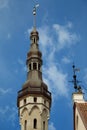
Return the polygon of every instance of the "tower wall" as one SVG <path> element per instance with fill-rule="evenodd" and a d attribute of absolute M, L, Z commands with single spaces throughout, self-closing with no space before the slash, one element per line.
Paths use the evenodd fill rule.
<path fill-rule="evenodd" d="M 48 126 L 49 114 L 50 105 L 49 100 L 44 97 L 36 97 L 35 95 L 33 96 L 27 96 L 26 99 L 26 105 L 24 101 L 25 99 L 25 98 L 20 100 L 19 105 L 20 103 L 19 108 L 19 114 L 20 120 L 21 130 L 28 130 L 28 129 L 32 130 L 36 129 L 41 130 L 48 130 Z M 35 118 L 36 120 L 36 125 L 35 122 Z"/>

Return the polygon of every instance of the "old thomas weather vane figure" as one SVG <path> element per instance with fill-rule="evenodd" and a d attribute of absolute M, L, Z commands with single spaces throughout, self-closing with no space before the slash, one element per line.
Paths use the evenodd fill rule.
<path fill-rule="evenodd" d="M 36 28 L 36 11 L 39 6 L 39 4 L 37 4 L 33 7 L 33 11 L 34 21 L 33 19 L 34 28 Z"/>

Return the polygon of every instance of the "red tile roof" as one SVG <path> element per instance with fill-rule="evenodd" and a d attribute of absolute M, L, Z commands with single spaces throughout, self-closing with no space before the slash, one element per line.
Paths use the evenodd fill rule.
<path fill-rule="evenodd" d="M 76 106 L 78 110 L 84 125 L 87 130 L 87 102 L 85 103 L 75 103 Z"/>

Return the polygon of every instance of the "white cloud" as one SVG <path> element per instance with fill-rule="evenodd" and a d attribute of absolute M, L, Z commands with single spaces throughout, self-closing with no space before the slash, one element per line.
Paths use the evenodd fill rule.
<path fill-rule="evenodd" d="M 11 89 L 7 88 L 9 89 L 6 89 L 0 88 L 0 94 L 2 95 L 7 94 L 11 92 Z"/>
<path fill-rule="evenodd" d="M 64 56 L 62 60 L 63 63 L 67 64 L 71 62 L 71 60 L 67 57 Z"/>
<path fill-rule="evenodd" d="M 11 38 L 11 34 L 9 33 L 8 32 L 7 39 L 10 39 Z"/>
<path fill-rule="evenodd" d="M 73 26 L 72 22 L 69 21 L 65 26 L 68 28 L 71 28 L 71 30 Z"/>
<path fill-rule="evenodd" d="M 24 65 L 24 61 L 23 60 L 19 58 L 18 61 L 18 62 L 20 65 Z"/>
<path fill-rule="evenodd" d="M 53 100 L 59 96 L 63 95 L 61 96 L 67 96 L 68 94 L 68 90 L 67 85 L 68 87 L 67 83 L 68 85 L 67 80 L 67 74 L 65 74 L 58 69 L 55 65 L 48 67 L 44 69 L 44 81 L 48 84 L 49 88 L 51 91 L 53 96 Z"/>
<path fill-rule="evenodd" d="M 0 78 L 2 83 L 3 81 L 4 85 L 7 84 L 9 82 L 11 83 L 13 81 L 14 77 L 14 76 L 9 68 L 7 61 L 6 62 L 7 58 L 6 60 L 2 57 L 4 56 L 0 56 Z M 7 82 L 7 83 L 6 83 L 6 82 Z"/>
<path fill-rule="evenodd" d="M 56 130 L 56 129 L 53 123 L 51 122 L 49 125 L 49 130 Z"/>
<path fill-rule="evenodd" d="M 0 115 L 4 115 L 9 111 L 9 107 L 7 105 L 4 109 L 0 107 Z"/>
<path fill-rule="evenodd" d="M 60 50 L 66 47 L 70 47 L 75 44 L 80 40 L 76 33 L 71 32 L 70 28 L 71 29 L 72 28 L 72 24 L 71 23 L 67 23 L 69 24 L 63 26 L 58 24 L 54 24 L 53 27 L 56 32 L 57 36 L 58 45 L 58 49 Z"/>
<path fill-rule="evenodd" d="M 24 72 L 28 70 L 27 69 L 25 65 L 25 62 L 21 59 L 19 57 L 18 62 L 21 67 L 21 68 Z M 16 68 L 15 72 L 17 73 L 18 71 Z"/>
<path fill-rule="evenodd" d="M 18 112 L 18 110 L 14 107 L 13 106 L 11 110 L 10 108 L 10 111 L 11 113 L 8 119 L 11 123 L 12 121 L 12 125 L 15 126 L 16 125 L 15 122 L 17 118 Z"/>
<path fill-rule="evenodd" d="M 40 27 L 37 29 L 39 33 L 39 39 L 40 37 L 39 42 L 41 44 L 41 48 L 42 48 L 44 52 L 43 54 L 45 55 L 49 49 L 50 50 L 52 54 L 54 50 L 54 54 L 57 50 L 57 52 L 61 50 L 62 49 L 70 47 L 75 44 L 78 43 L 79 39 L 80 41 L 80 37 L 74 32 L 72 32 L 73 24 L 70 22 L 69 21 L 66 25 L 54 24 L 51 26 L 43 25 L 45 26 Z M 28 35 L 30 35 L 30 33 L 32 29 L 33 28 L 27 30 Z M 48 49 L 46 52 L 46 48 Z"/>
<path fill-rule="evenodd" d="M 0 120 L 4 120 L 6 123 L 7 121 L 10 122 L 14 127 L 15 125 L 15 121 L 17 117 L 17 109 L 13 106 L 14 107 L 8 106 L 3 107 L 5 108 L 1 107 L 0 108 L 0 118 L 1 116 Z M 8 121 L 7 119 L 8 116 Z M 10 113 L 10 114 L 9 115 L 9 113 Z"/>
<path fill-rule="evenodd" d="M 8 8 L 8 6 L 9 0 L 0 0 L 0 9 L 7 8 Z"/>
<path fill-rule="evenodd" d="M 50 37 L 51 35 L 49 26 L 44 26 L 38 29 L 40 37 L 40 42 L 44 47 L 49 46 L 53 44 L 52 41 L 52 37 Z"/>

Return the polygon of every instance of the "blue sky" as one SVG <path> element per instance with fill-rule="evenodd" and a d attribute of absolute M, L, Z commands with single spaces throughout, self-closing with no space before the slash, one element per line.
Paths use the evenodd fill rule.
<path fill-rule="evenodd" d="M 73 62 L 80 68 L 80 72 L 81 73 L 77 72 L 78 80 L 82 80 L 81 85 L 85 94 L 85 99 L 87 99 L 87 91 L 84 90 L 84 86 L 86 89 L 87 83 L 87 59 L 86 61 L 87 50 L 87 0 L 30 0 L 0 0 L 0 130 L 12 129 L 13 130 L 20 130 L 17 107 L 16 108 L 17 93 L 21 88 L 26 79 L 26 56 L 29 49 L 30 44 L 29 33 L 32 28 L 33 24 L 33 17 L 32 12 L 33 6 L 38 2 L 40 6 L 37 10 L 37 29 L 39 32 L 40 39 L 39 42 L 40 51 L 41 49 L 43 56 L 43 79 L 48 85 L 49 89 L 52 93 L 52 98 L 53 98 L 49 123 L 49 130 L 62 130 L 64 129 L 69 130 L 73 130 L 73 114 L 72 93 L 74 92 L 73 85 L 67 81 L 72 80 L 72 74 L 73 76 L 72 67 Z"/>

